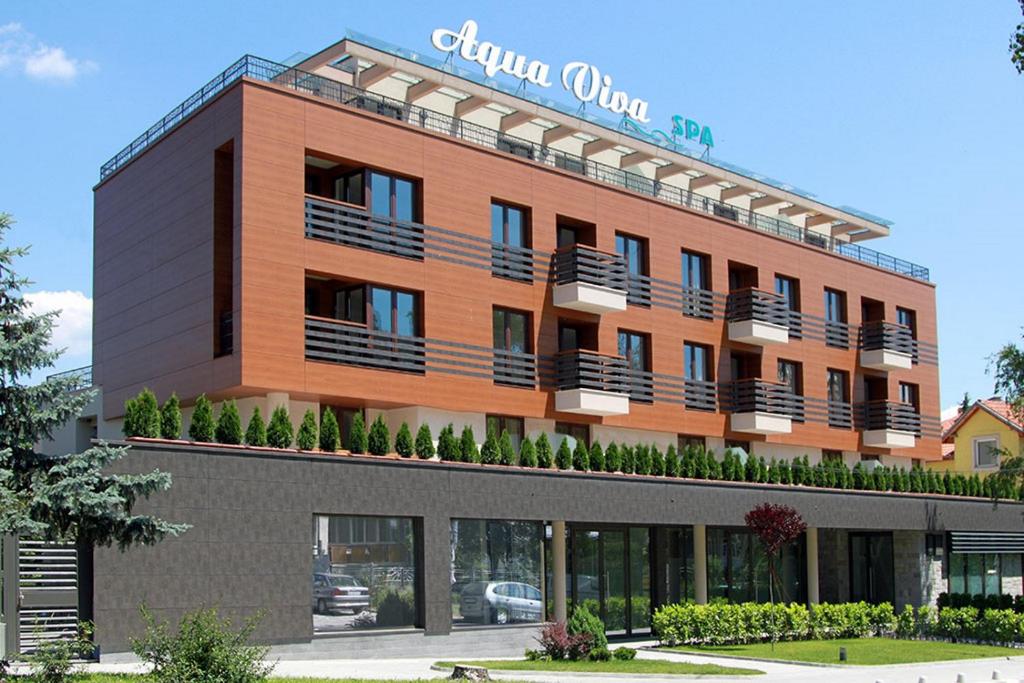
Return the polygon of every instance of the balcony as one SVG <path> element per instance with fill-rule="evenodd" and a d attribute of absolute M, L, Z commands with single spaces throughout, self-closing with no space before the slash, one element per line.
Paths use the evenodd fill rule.
<path fill-rule="evenodd" d="M 915 407 L 909 404 L 886 401 L 870 401 L 860 405 L 863 446 L 890 449 L 913 448 L 921 433 L 921 418 Z"/>
<path fill-rule="evenodd" d="M 625 263 L 620 255 L 601 251 L 589 246 L 577 244 L 557 250 L 553 257 L 554 273 L 553 305 L 560 307 L 596 314 L 626 310 L 628 289 Z"/>
<path fill-rule="evenodd" d="M 424 226 L 412 222 L 402 221 L 374 215 L 359 206 L 307 194 L 305 202 L 305 237 L 417 260 L 424 259 Z"/>
<path fill-rule="evenodd" d="M 773 293 L 751 288 L 730 292 L 727 300 L 726 315 L 728 326 L 728 336 L 730 340 L 754 345 L 763 346 L 788 342 L 790 313 L 783 298 Z"/>
<path fill-rule="evenodd" d="M 792 421 L 802 422 L 804 418 L 804 399 L 790 391 L 789 386 L 758 379 L 747 379 L 730 382 L 728 394 L 728 410 L 731 414 L 730 425 L 731 431 L 765 435 L 788 434 L 792 432 Z"/>
<path fill-rule="evenodd" d="M 364 324 L 310 316 L 305 318 L 305 356 L 307 360 L 330 362 L 367 368 L 423 374 L 426 368 L 426 341 L 420 337 L 402 336 L 370 330 Z"/>
<path fill-rule="evenodd" d="M 882 321 L 870 321 L 862 324 L 859 337 L 860 363 L 865 368 L 886 371 L 911 369 L 914 359 L 914 340 L 910 328 L 900 324 Z"/>
<path fill-rule="evenodd" d="M 575 350 L 558 353 L 555 364 L 556 378 L 555 411 L 600 416 L 627 415 L 629 411 L 631 387 L 630 374 L 625 358 L 584 350 Z"/>

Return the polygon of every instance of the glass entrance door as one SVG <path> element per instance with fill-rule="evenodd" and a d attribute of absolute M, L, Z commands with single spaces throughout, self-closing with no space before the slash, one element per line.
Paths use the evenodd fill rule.
<path fill-rule="evenodd" d="M 894 602 L 895 587 L 894 580 L 893 548 L 892 535 L 888 533 L 863 533 L 850 532 L 849 537 L 850 575 L 850 600 L 856 602 L 862 601 L 872 604 L 878 604 L 884 602 Z"/>
<path fill-rule="evenodd" d="M 650 530 L 645 527 L 628 528 L 610 527 L 606 528 L 574 528 L 571 535 L 570 588 L 573 604 L 585 606 L 605 623 L 607 635 L 626 635 L 650 628 Z"/>

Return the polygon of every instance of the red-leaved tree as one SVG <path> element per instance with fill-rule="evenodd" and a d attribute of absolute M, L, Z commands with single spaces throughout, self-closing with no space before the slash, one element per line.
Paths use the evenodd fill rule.
<path fill-rule="evenodd" d="M 770 577 L 769 586 L 770 601 L 772 606 L 771 619 L 773 648 L 776 637 L 774 619 L 774 585 L 778 582 L 781 592 L 782 586 L 776 571 L 775 561 L 782 549 L 799 538 L 806 530 L 807 526 L 798 512 L 790 506 L 778 504 L 762 503 L 745 514 L 745 522 L 747 527 L 759 540 L 767 558 Z"/>

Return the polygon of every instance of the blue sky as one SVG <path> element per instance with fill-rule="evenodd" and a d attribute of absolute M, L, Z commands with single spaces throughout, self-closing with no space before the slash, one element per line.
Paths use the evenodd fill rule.
<path fill-rule="evenodd" d="M 313 52 L 342 37 L 347 27 L 434 56 L 428 37 L 435 27 L 458 28 L 466 17 L 478 20 L 483 38 L 554 65 L 583 59 L 614 75 L 616 85 L 649 101 L 654 119 L 680 112 L 714 128 L 717 156 L 812 191 L 825 201 L 854 206 L 894 221 L 893 236 L 868 243 L 875 249 L 930 267 L 938 288 L 942 405 L 953 405 L 965 391 L 978 398 L 993 392 L 985 358 L 1006 342 L 1020 339 L 1024 310 L 1020 275 L 1023 220 L 1019 204 L 1024 186 L 1024 79 L 1013 71 L 1007 52 L 1009 34 L 1021 17 L 1016 0 L 824 3 L 820 2 L 631 3 L 597 1 L 565 3 L 283 2 L 48 2 L 8 0 L 0 7 L 0 127 L 4 160 L 0 167 L 0 208 L 18 219 L 12 242 L 34 246 L 22 269 L 33 280 L 39 306 L 64 305 L 68 318 L 58 338 L 72 349 L 61 368 L 88 363 L 88 320 L 91 291 L 91 193 L 100 164 L 244 52 L 281 60 L 298 50 Z"/>

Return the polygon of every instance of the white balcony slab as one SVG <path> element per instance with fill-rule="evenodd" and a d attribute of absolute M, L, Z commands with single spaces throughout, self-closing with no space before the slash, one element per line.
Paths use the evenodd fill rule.
<path fill-rule="evenodd" d="M 728 327 L 728 335 L 730 340 L 760 346 L 783 343 L 789 343 L 788 327 L 768 322 L 755 320 L 744 320 L 746 321 L 729 322 Z"/>
<path fill-rule="evenodd" d="M 604 286 L 581 282 L 566 283 L 553 287 L 553 304 L 559 307 L 597 314 L 625 311 L 627 307 L 627 295 L 625 291 L 619 290 Z"/>
<path fill-rule="evenodd" d="M 907 370 L 912 368 L 912 354 L 886 349 L 875 349 L 873 350 L 862 350 L 860 353 L 860 363 L 862 367 L 878 370 L 886 371 L 901 370 Z"/>
<path fill-rule="evenodd" d="M 629 394 L 607 392 L 589 389 L 558 390 L 555 395 L 555 411 L 597 416 L 604 416 L 627 415 L 629 411 Z"/>
<path fill-rule="evenodd" d="M 748 412 L 744 413 L 732 413 L 730 421 L 732 431 L 765 435 L 788 434 L 792 432 L 792 421 L 790 417 L 762 412 Z"/>
<path fill-rule="evenodd" d="M 916 435 L 912 432 L 889 429 L 878 429 L 874 430 L 864 430 L 862 437 L 864 446 L 869 447 L 893 449 L 908 448 L 914 448 L 916 441 Z"/>

